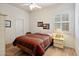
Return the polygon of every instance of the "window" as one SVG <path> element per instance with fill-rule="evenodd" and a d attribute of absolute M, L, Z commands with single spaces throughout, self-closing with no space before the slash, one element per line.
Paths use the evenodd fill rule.
<path fill-rule="evenodd" d="M 69 15 L 67 14 L 63 14 L 59 15 L 56 15 L 54 21 L 54 29 L 61 29 L 63 31 L 69 31 L 69 22 L 70 24 L 69 19 Z"/>
<path fill-rule="evenodd" d="M 62 23 L 62 30 L 65 31 L 69 31 L 69 23 Z"/>
<path fill-rule="evenodd" d="M 55 29 L 60 28 L 60 23 L 55 23 Z"/>

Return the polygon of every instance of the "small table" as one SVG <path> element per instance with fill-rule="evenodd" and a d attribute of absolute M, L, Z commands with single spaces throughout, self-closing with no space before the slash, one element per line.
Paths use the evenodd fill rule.
<path fill-rule="evenodd" d="M 55 42 L 53 44 L 55 47 L 64 48 L 64 38 L 53 38 L 53 42 Z"/>

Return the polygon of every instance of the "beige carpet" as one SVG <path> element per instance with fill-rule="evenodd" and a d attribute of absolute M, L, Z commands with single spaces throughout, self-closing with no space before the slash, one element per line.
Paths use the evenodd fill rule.
<path fill-rule="evenodd" d="M 44 55 L 42 56 L 76 56 L 75 50 L 71 48 L 66 47 L 63 49 L 58 48 L 51 46 L 46 50 L 46 51 Z M 25 53 L 17 47 L 15 47 L 11 44 L 7 44 L 9 45 L 6 45 L 6 56 L 27 56 L 29 55 Z"/>

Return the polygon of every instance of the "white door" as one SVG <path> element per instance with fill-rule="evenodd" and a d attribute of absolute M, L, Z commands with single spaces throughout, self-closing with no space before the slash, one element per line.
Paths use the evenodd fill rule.
<path fill-rule="evenodd" d="M 23 19 L 21 20 L 16 20 L 16 27 L 15 25 L 16 29 L 16 37 L 19 36 L 23 35 L 24 33 L 24 23 Z"/>
<path fill-rule="evenodd" d="M 4 42 L 5 37 L 4 33 L 5 33 L 4 20 L 4 16 L 0 15 L 0 56 L 3 55 L 5 55 L 5 40 Z"/>

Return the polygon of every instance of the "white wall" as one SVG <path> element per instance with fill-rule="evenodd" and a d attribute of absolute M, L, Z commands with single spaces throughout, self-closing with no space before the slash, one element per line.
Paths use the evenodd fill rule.
<path fill-rule="evenodd" d="M 48 8 L 43 9 L 36 11 L 31 12 L 30 15 L 30 23 L 31 21 L 30 27 L 30 31 L 34 33 L 34 32 L 47 33 L 52 33 L 53 31 L 53 17 L 58 14 L 64 13 L 68 13 L 69 15 L 69 20 L 71 21 L 70 26 L 70 32 L 66 35 L 65 42 L 65 46 L 72 47 L 74 48 L 74 30 L 75 32 L 74 27 L 74 4 L 59 4 L 52 6 Z M 39 21 L 43 21 L 45 23 L 50 23 L 50 29 L 48 30 L 43 30 L 43 28 L 41 27 L 37 27 L 37 22 Z"/>
<path fill-rule="evenodd" d="M 77 4 L 79 3 L 75 4 L 75 33 L 76 37 L 75 42 L 75 49 L 78 56 L 79 54 L 79 4 Z"/>
<path fill-rule="evenodd" d="M 11 20 L 12 25 L 11 28 L 6 28 L 6 44 L 9 43 L 13 42 L 13 41 L 15 38 L 15 33 L 16 35 L 15 30 L 15 20 L 20 19 L 24 20 L 24 33 L 28 32 L 29 30 L 29 13 L 28 12 L 18 8 L 10 5 L 8 4 L 0 4 L 0 13 L 7 15 L 9 15 L 5 17 L 7 18 L 4 20 Z M 17 30 L 19 27 L 18 25 Z"/>

